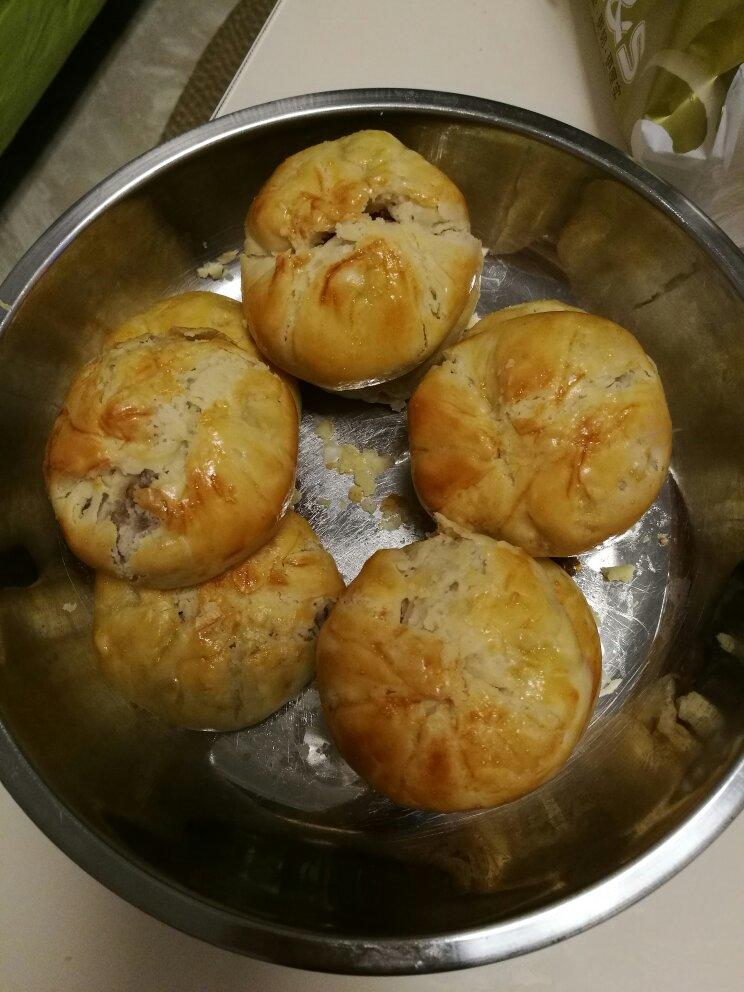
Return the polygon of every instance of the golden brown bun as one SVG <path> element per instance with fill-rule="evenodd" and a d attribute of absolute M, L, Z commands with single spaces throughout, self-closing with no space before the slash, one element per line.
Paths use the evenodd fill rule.
<path fill-rule="evenodd" d="M 104 343 L 105 347 L 111 347 L 124 341 L 143 336 L 164 334 L 184 329 L 211 328 L 221 332 L 257 359 L 261 357 L 248 333 L 241 303 L 216 293 L 201 291 L 192 291 L 175 295 L 156 302 L 145 310 L 133 316 L 109 334 Z"/>
<path fill-rule="evenodd" d="M 87 364 L 75 377 L 47 445 L 44 474 L 54 509 L 70 547 L 87 565 L 159 589 L 203 582 L 244 559 L 272 536 L 289 500 L 293 485 L 298 443 L 298 415 L 290 391 L 277 374 L 216 331 L 196 330 L 124 341 Z"/>
<path fill-rule="evenodd" d="M 533 300 L 505 307 L 488 315 L 484 327 L 484 320 L 477 321 L 462 337 L 471 337 L 486 329 L 516 318 L 542 313 L 563 311 L 576 312 L 582 312 L 580 309 L 562 301 L 551 299 L 545 300 Z"/>
<path fill-rule="evenodd" d="M 365 131 L 306 149 L 280 164 L 254 200 L 246 221 L 246 245 L 242 263 L 243 295 L 249 329 L 261 350 L 277 367 L 331 390 L 352 389 L 397 378 L 424 362 L 450 337 L 467 306 L 483 262 L 479 243 L 469 232 L 467 209 L 461 192 L 442 172 L 386 132 Z"/>
<path fill-rule="evenodd" d="M 325 551 L 307 521 L 291 511 L 283 519 L 274 538 L 244 562 L 200 586 L 168 591 L 141 588 L 99 572 L 96 577 L 94 607 L 94 639 L 103 672 L 127 699 L 173 724 L 198 729 L 235 730 L 258 722 L 277 710 L 312 678 L 316 635 L 328 609 L 345 587 L 331 556 Z"/>
<path fill-rule="evenodd" d="M 145 310 L 132 317 L 108 335 L 104 343 L 104 347 L 111 347 L 124 341 L 143 336 L 176 333 L 185 329 L 200 329 L 209 328 L 219 331 L 249 353 L 254 359 L 265 361 L 248 333 L 242 304 L 217 293 L 202 291 L 192 291 L 179 294 L 157 302 Z M 297 384 L 291 376 L 279 372 L 292 391 L 299 409 L 301 409 L 301 400 Z"/>
<path fill-rule="evenodd" d="M 410 400 L 408 415 L 413 478 L 420 499 L 431 512 L 438 512 L 458 524 L 514 543 L 536 556 L 567 556 L 581 553 L 634 524 L 655 499 L 666 477 L 671 451 L 671 424 L 663 390 L 655 365 L 628 331 L 605 319 L 578 311 L 542 313 L 506 321 L 485 317 L 477 326 L 479 332 L 446 352 L 442 363 L 429 371 Z"/>
<path fill-rule="evenodd" d="M 537 787 L 566 761 L 590 718 L 600 680 L 601 649 L 594 619 L 580 591 L 552 561 L 536 562 L 519 549 L 482 535 L 442 534 L 404 548 L 379 551 L 370 558 L 329 615 L 317 644 L 318 684 L 328 725 L 338 748 L 353 768 L 379 791 L 404 806 L 448 812 L 493 806 L 510 801 Z"/>
<path fill-rule="evenodd" d="M 356 220 L 370 210 L 404 206 L 410 216 L 426 215 L 431 226 L 446 222 L 460 229 L 468 229 L 468 215 L 466 203 L 460 191 L 448 177 L 419 154 L 408 148 L 387 131 L 363 130 L 333 141 L 327 141 L 302 150 L 286 159 L 274 172 L 253 201 L 246 222 L 248 232 L 269 251 L 281 252 L 291 248 L 298 250 L 316 245 L 341 222 Z"/>

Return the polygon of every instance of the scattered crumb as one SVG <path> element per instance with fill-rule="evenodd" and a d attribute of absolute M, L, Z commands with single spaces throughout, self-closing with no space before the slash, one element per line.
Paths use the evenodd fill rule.
<path fill-rule="evenodd" d="M 681 697 L 677 701 L 678 719 L 688 726 L 699 739 L 706 740 L 719 730 L 724 722 L 722 714 L 714 704 L 697 692 L 693 691 Z"/>
<path fill-rule="evenodd" d="M 197 268 L 197 275 L 201 278 L 210 278 L 217 281 L 223 279 L 228 280 L 232 280 L 233 276 L 225 267 L 236 259 L 239 253 L 237 249 L 222 252 L 217 258 L 202 265 Z"/>
<path fill-rule="evenodd" d="M 374 494 L 379 476 L 395 463 L 391 456 L 381 454 L 372 449 L 360 449 L 352 444 L 340 445 L 334 441 L 335 430 L 332 418 L 323 417 L 315 422 L 315 432 L 323 442 L 323 455 L 325 468 L 353 477 L 353 483 L 349 490 L 347 502 L 338 504 L 343 508 L 349 500 L 360 505 L 371 514 L 375 512 L 376 506 L 371 498 Z"/>
<path fill-rule="evenodd" d="M 224 266 L 216 260 L 211 262 L 208 262 L 197 268 L 197 275 L 201 278 L 210 278 L 214 280 L 219 280 L 223 278 L 225 274 Z"/>
<path fill-rule="evenodd" d="M 318 501 L 320 506 L 325 509 L 330 508 L 331 504 L 331 500 L 326 498 L 320 498 Z"/>
<path fill-rule="evenodd" d="M 726 633 L 722 632 L 716 635 L 716 639 L 721 648 L 726 652 L 733 655 L 737 655 L 737 643 L 734 637 Z"/>
<path fill-rule="evenodd" d="M 315 425 L 315 432 L 323 441 L 330 442 L 333 438 L 335 429 L 332 418 L 326 417 L 318 419 Z"/>
<path fill-rule="evenodd" d="M 356 487 L 360 488 L 365 496 L 370 496 L 374 494 L 378 477 L 394 463 L 391 456 L 381 454 L 371 449 L 362 450 L 351 444 L 340 445 L 328 443 L 324 447 L 324 463 L 327 468 L 336 470 L 341 474 L 352 476 Z"/>
<path fill-rule="evenodd" d="M 336 467 L 340 458 L 341 450 L 339 445 L 331 443 L 324 444 L 324 464 L 326 468 L 331 469 Z"/>
<path fill-rule="evenodd" d="M 620 582 L 627 583 L 632 580 L 635 570 L 635 566 L 631 564 L 618 565 L 600 568 L 605 581 L 612 582 Z"/>
<path fill-rule="evenodd" d="M 380 524 L 380 529 L 384 531 L 393 531 L 399 529 L 403 524 L 402 519 L 396 515 L 392 515 L 383 519 Z"/>
<path fill-rule="evenodd" d="M 380 454 L 372 449 L 361 450 L 351 443 L 341 446 L 339 456 L 333 467 L 342 474 L 351 475 L 356 485 L 361 488 L 365 496 L 370 496 L 374 494 L 378 477 L 393 464 L 393 459 L 389 456 Z"/>
<path fill-rule="evenodd" d="M 361 487 L 357 485 L 353 485 L 349 490 L 348 497 L 350 501 L 359 504 L 361 508 L 371 515 L 375 513 L 377 506 L 375 500 L 371 497 L 365 495 Z"/>
<path fill-rule="evenodd" d="M 6 302 L 5 301 L 0 299 L 0 309 L 5 310 L 3 311 L 9 312 L 11 309 L 11 305 Z"/>
<path fill-rule="evenodd" d="M 670 540 L 669 535 L 662 533 L 657 534 L 657 539 L 660 546 L 665 547 L 669 544 Z"/>
<path fill-rule="evenodd" d="M 601 688 L 598 696 L 601 697 L 612 694 L 615 692 L 622 682 L 621 678 L 614 678 Z"/>
<path fill-rule="evenodd" d="M 381 530 L 391 531 L 400 528 L 407 521 L 407 512 L 408 508 L 405 500 L 399 494 L 393 493 L 384 498 L 380 504 L 380 508 L 382 515 Z"/>
<path fill-rule="evenodd" d="M 77 608 L 77 603 L 69 602 L 65 602 L 62 606 L 63 610 L 68 613 L 73 613 Z"/>
<path fill-rule="evenodd" d="M 292 508 L 296 507 L 299 502 L 301 498 L 301 492 L 295 487 L 292 492 L 289 503 L 289 506 Z"/>

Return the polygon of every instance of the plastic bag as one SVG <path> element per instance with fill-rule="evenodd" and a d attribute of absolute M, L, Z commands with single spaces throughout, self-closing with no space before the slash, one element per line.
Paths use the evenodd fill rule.
<path fill-rule="evenodd" d="M 714 216 L 740 243 L 744 242 L 744 28 L 744 0 L 588 0 L 620 124 L 633 156 L 650 170 L 668 180 Z"/>

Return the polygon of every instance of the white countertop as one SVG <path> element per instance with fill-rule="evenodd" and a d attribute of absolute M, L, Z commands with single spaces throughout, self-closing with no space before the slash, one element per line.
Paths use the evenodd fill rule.
<path fill-rule="evenodd" d="M 740 819 L 690 866 L 652 895 L 614 919 L 558 945 L 512 961 L 454 974 L 391 979 L 345 978 L 294 971 L 246 959 L 206 945 L 154 921 L 91 879 L 47 841 L 0 787 L 0 992 L 278 992 L 346 992 L 387 989 L 413 992 L 547 989 L 553 992 L 621 992 L 738 991 L 744 971 L 744 944 L 740 933 L 744 910 L 744 817 Z M 556 117 L 616 143 L 620 141 L 589 21 L 587 0 L 281 0 L 219 108 L 224 113 L 280 97 L 347 87 L 399 86 L 449 90 L 510 102 Z"/>
<path fill-rule="evenodd" d="M 536 110 L 618 143 L 622 140 L 613 115 L 611 100 L 598 54 L 590 18 L 585 15 L 586 0 L 371 0 L 280 0 L 219 108 L 220 114 L 286 96 L 336 89 L 382 86 L 397 86 L 450 91 L 490 98 Z"/>

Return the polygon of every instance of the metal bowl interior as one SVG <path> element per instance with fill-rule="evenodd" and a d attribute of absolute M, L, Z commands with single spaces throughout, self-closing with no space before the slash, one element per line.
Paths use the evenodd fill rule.
<path fill-rule="evenodd" d="M 608 916 L 662 881 L 710 841 L 736 815 L 744 796 L 741 748 L 744 725 L 744 576 L 737 569 L 744 545 L 744 351 L 744 260 L 727 239 L 687 201 L 612 149 L 563 125 L 502 105 L 442 94 L 360 90 L 285 101 L 218 120 L 143 157 L 94 190 L 36 244 L 0 289 L 8 305 L 0 340 L 0 716 L 0 770 L 5 784 L 46 833 L 82 866 L 122 895 L 164 920 L 222 946 L 295 965 L 363 973 L 435 970 L 500 959 L 561 938 Z M 558 296 L 617 320 L 635 333 L 659 366 L 675 425 L 672 477 L 654 506 L 631 531 L 582 557 L 575 575 L 601 620 L 605 689 L 588 732 L 568 767 L 536 792 L 498 810 L 463 816 L 435 816 L 398 809 L 367 791 L 329 744 L 312 687 L 263 725 L 234 735 L 174 731 L 122 701 L 97 673 L 91 642 L 91 575 L 64 548 L 44 491 L 41 470 L 45 440 L 74 371 L 98 350 L 106 330 L 163 295 L 198 286 L 238 296 L 238 278 L 203 283 L 196 267 L 241 243 L 244 214 L 253 194 L 278 161 L 303 146 L 365 127 L 385 127 L 449 173 L 467 195 L 474 231 L 488 248 L 478 313 L 533 297 Z M 374 548 L 406 543 L 431 528 L 409 485 L 404 414 L 306 389 L 299 482 L 303 511 L 350 578 Z M 318 413 L 335 416 L 339 438 L 396 455 L 379 492 L 401 492 L 411 505 L 402 527 L 389 532 L 356 504 L 342 505 L 349 480 L 324 470 L 313 422 Z M 630 584 L 606 583 L 598 569 L 621 561 L 636 565 Z"/>

